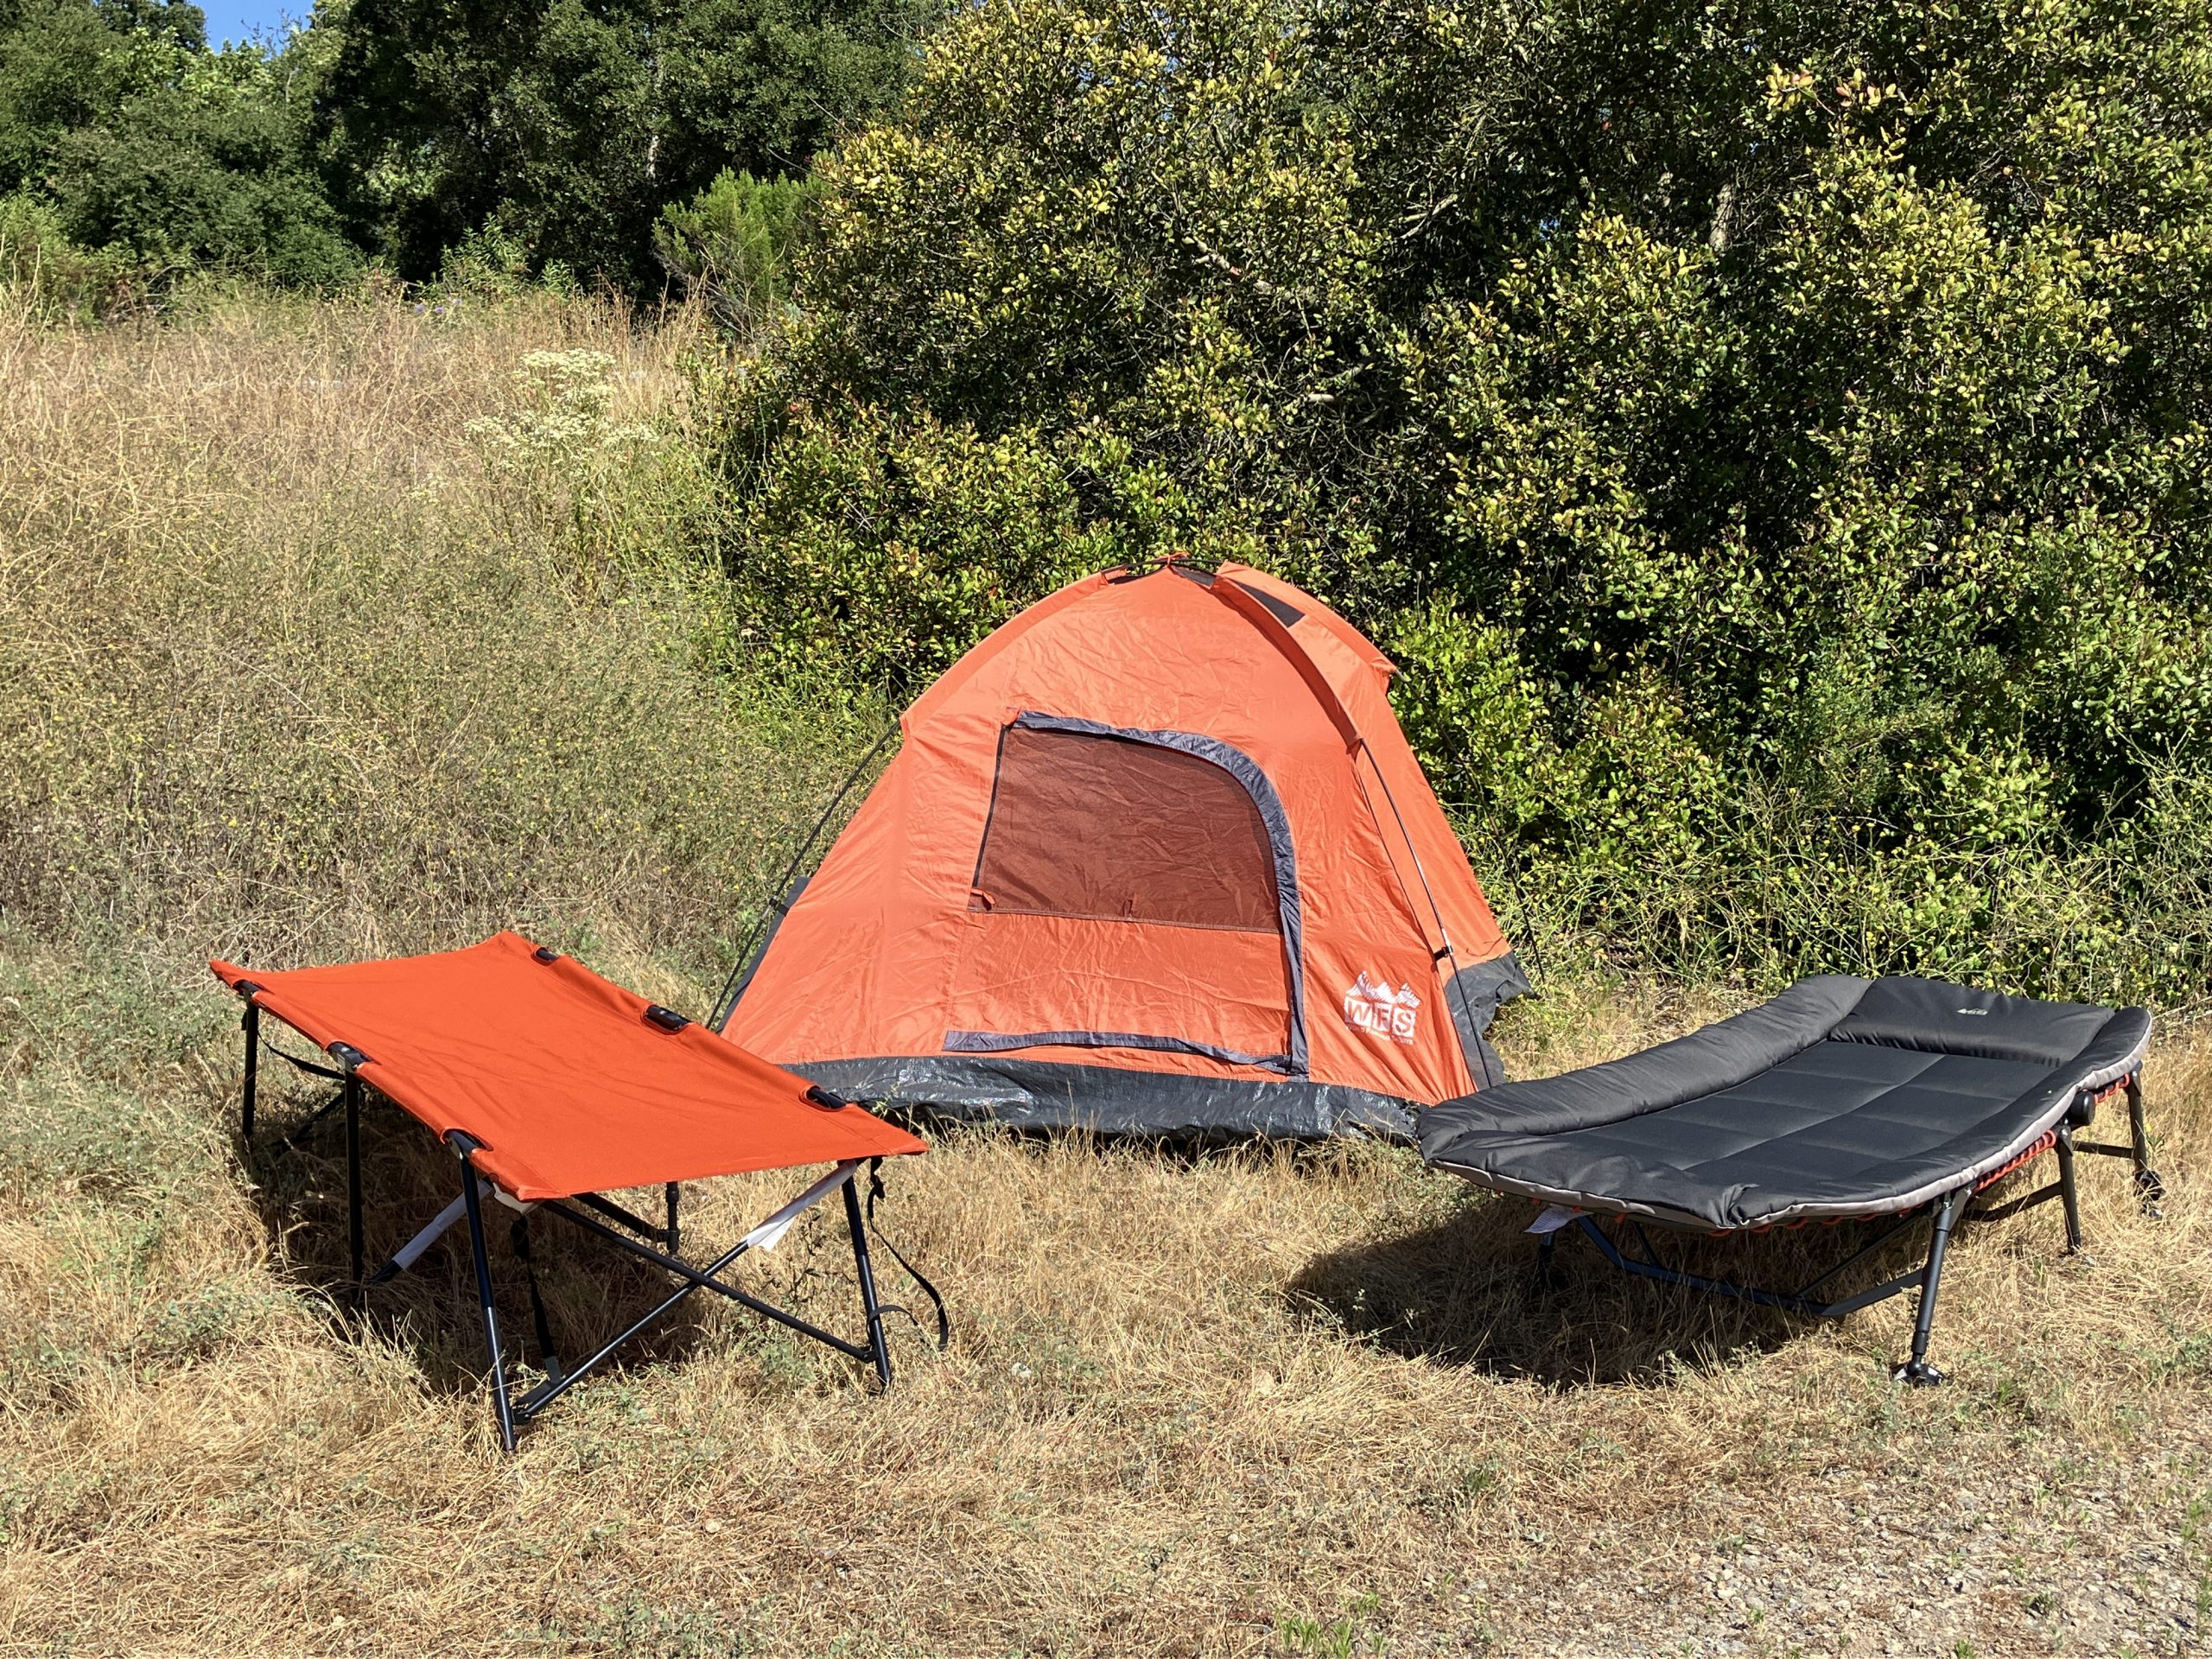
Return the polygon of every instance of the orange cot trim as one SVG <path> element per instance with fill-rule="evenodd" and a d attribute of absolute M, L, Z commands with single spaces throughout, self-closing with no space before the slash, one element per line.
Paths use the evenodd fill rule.
<path fill-rule="evenodd" d="M 2007 1163 L 1980 1178 L 1974 1189 L 1976 1193 L 1985 1191 L 2052 1149 L 2057 1141 L 2056 1130 L 2046 1133 Z M 1874 1217 L 1871 1214 L 1860 1217 L 1808 1217 L 1783 1223 L 1762 1224 L 1742 1230 L 1712 1230 L 1710 1236 L 1717 1238 L 1730 1236 L 1733 1231 L 1748 1231 L 1757 1235 L 1775 1230 L 1795 1230 L 1816 1222 L 1832 1227 L 1846 1220 L 1871 1220 Z"/>
<path fill-rule="evenodd" d="M 1978 1193 L 1986 1190 L 2053 1148 L 2057 1141 L 2057 1132 L 2054 1130 L 2044 1134 L 2019 1154 L 1999 1168 L 1980 1178 L 1974 1190 Z"/>
<path fill-rule="evenodd" d="M 211 961 L 216 976 L 327 1050 L 342 1043 L 360 1053 L 356 1075 L 440 1135 L 459 1128 L 483 1145 L 474 1165 L 517 1198 L 531 1201 L 726 1174 L 925 1152 L 924 1141 L 856 1105 L 830 1110 L 810 1097 L 810 1084 L 696 1022 L 671 1027 L 648 1016 L 655 1004 L 511 931 L 450 953 L 275 972 Z"/>

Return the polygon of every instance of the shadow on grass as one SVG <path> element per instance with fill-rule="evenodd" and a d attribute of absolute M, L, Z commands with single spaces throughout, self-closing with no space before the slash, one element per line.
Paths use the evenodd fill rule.
<path fill-rule="evenodd" d="M 409 1352 L 429 1387 L 463 1395 L 482 1388 L 490 1374 L 467 1224 L 456 1221 L 404 1274 L 359 1291 L 351 1274 L 343 1112 L 336 1108 L 309 1124 L 306 1119 L 335 1091 L 283 1095 L 266 1090 L 253 1146 L 239 1149 L 254 1178 L 253 1196 L 286 1277 L 327 1297 L 334 1324 L 350 1333 L 365 1329 Z M 554 1217 L 539 1215 L 531 1224 L 529 1240 L 555 1350 L 571 1368 L 666 1297 L 675 1283 L 664 1272 Z M 458 1160 L 426 1128 L 372 1090 L 364 1090 L 360 1116 L 365 1276 L 372 1276 L 393 1253 L 461 1194 Z M 516 1211 L 489 1197 L 482 1204 L 487 1252 L 510 1383 L 536 1381 L 543 1358 L 534 1324 L 526 1272 L 513 1240 Z M 682 1360 L 704 1340 L 704 1307 L 696 1295 L 678 1305 L 620 1350 L 614 1360 L 626 1367 Z M 658 1195 L 648 1206 L 628 1205 L 649 1221 L 660 1213 Z"/>
<path fill-rule="evenodd" d="M 1614 1268 L 1577 1224 L 1560 1232 L 1548 1281 L 1539 1280 L 1537 1242 L 1524 1230 L 1535 1211 L 1524 1201 L 1486 1198 L 1465 1205 L 1444 1220 L 1411 1234 L 1375 1240 L 1317 1257 L 1290 1282 L 1291 1298 L 1308 1313 L 1396 1355 L 1563 1389 L 1667 1379 L 1685 1368 L 1707 1368 L 1748 1353 L 1772 1352 L 1821 1322 L 1747 1302 L 1632 1276 Z M 1779 1290 L 1796 1289 L 1866 1246 L 1892 1224 L 1880 1221 L 1719 1238 L 1653 1227 L 1647 1230 L 1666 1266 L 1719 1280 Z M 1915 1268 L 1925 1254 L 1926 1228 L 1911 1225 L 1821 1290 L 1824 1294 L 1847 1294 Z"/>

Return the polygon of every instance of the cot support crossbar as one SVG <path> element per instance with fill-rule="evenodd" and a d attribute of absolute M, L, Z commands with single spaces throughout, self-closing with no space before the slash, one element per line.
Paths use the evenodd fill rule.
<path fill-rule="evenodd" d="M 1614 1268 L 1633 1275 L 1738 1300 L 1808 1317 L 1827 1319 L 1841 1318 L 1907 1288 L 1923 1277 L 1917 1269 L 1840 1300 L 1825 1302 L 1815 1300 L 1809 1293 L 1886 1243 L 1911 1220 L 1885 1230 L 1878 1238 L 1797 1291 L 1774 1291 L 1670 1268 L 1657 1260 L 1651 1241 L 1640 1226 L 1635 1228 L 1643 1255 L 1628 1255 L 1591 1216 L 1580 1217 L 1580 1228 Z"/>
<path fill-rule="evenodd" d="M 677 1249 L 673 1217 L 675 1184 L 671 1183 L 671 1221 L 668 1228 L 657 1227 L 623 1206 L 598 1193 L 577 1193 L 574 1201 L 626 1228 L 644 1238 L 658 1241 L 672 1253 Z"/>
<path fill-rule="evenodd" d="M 535 1206 L 671 1274 L 680 1281 L 670 1293 L 582 1360 L 518 1395 L 509 1390 L 486 1261 L 484 1234 L 472 1157 L 477 1145 L 457 1129 L 446 1137 L 461 1152 L 473 1258 L 478 1266 L 480 1296 L 497 1415 L 503 1446 L 512 1450 L 514 1427 L 536 1418 L 626 1344 L 699 1290 L 709 1291 L 840 1353 L 872 1365 L 880 1386 L 890 1386 L 892 1369 L 855 1185 L 860 1160 L 842 1164 L 804 1197 L 810 1202 L 842 1188 L 868 1331 L 865 1340 L 849 1340 L 746 1291 L 720 1276 L 757 1243 L 752 1233 L 702 1268 L 631 1237 L 579 1206 L 558 1200 L 542 1201 Z"/>
<path fill-rule="evenodd" d="M 2063 1122 L 2037 1147 L 1992 1175 L 1968 1180 L 1902 1217 L 1858 1250 L 1795 1291 L 1774 1291 L 1687 1272 L 1664 1265 L 1643 1222 L 1626 1216 L 1618 1223 L 1624 1240 L 1632 1234 L 1639 1253 L 1631 1254 L 1589 1213 L 1578 1216 L 1579 1229 L 1615 1268 L 1635 1276 L 1737 1300 L 1802 1317 L 1838 1319 L 1917 1286 L 1920 1292 L 1910 1358 L 1891 1371 L 1894 1378 L 1919 1387 L 1941 1382 L 1944 1374 L 1926 1361 L 1942 1273 L 1952 1234 L 1967 1217 L 1981 1190 L 2045 1148 L 2055 1153 L 2058 1178 L 2043 1187 L 1978 1213 L 1977 1219 L 1996 1221 L 2056 1198 L 2063 1202 L 2068 1250 L 2079 1251 L 2083 1239 L 2076 1183 L 2075 1154 L 2096 1154 L 2127 1157 L 2134 1163 L 2135 1186 L 2146 1211 L 2153 1215 L 2164 1189 L 2150 1164 L 2139 1071 L 2124 1081 L 2130 1110 L 2131 1145 L 2119 1146 L 2078 1141 Z M 1845 1298 L 1822 1301 L 1813 1294 L 1924 1218 L 1929 1223 L 1929 1245 L 1922 1264 Z M 1548 1285 L 1554 1231 L 1540 1237 L 1538 1283 Z"/>

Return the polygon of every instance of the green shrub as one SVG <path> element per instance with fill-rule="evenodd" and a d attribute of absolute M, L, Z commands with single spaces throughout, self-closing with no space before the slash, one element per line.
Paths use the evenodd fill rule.
<path fill-rule="evenodd" d="M 147 285 L 144 268 L 124 249 L 84 249 L 69 238 L 53 205 L 27 190 L 0 196 L 0 285 L 35 315 L 53 321 L 105 317 L 127 309 L 144 298 Z"/>
<path fill-rule="evenodd" d="M 579 290 L 572 271 L 561 262 L 551 262 L 540 268 L 535 264 L 526 245 L 495 220 L 462 233 L 442 252 L 435 277 L 419 286 L 428 302 L 449 305 L 457 301 L 495 302 L 518 299 L 537 292 L 560 297 L 573 297 Z"/>
<path fill-rule="evenodd" d="M 824 157 L 797 291 L 804 321 L 726 387 L 721 406 L 737 621 L 812 679 L 914 686 L 984 630 L 1074 571 L 1172 547 L 1254 559 L 1319 589 L 1406 661 L 1398 707 L 1489 873 L 1510 870 L 1529 910 L 1647 966 L 1769 978 L 1816 967 L 1917 968 L 2037 988 L 2186 997 L 2212 981 L 2200 835 L 2181 809 L 2212 780 L 2212 24 L 2196 0 L 1605 9 L 1217 0 L 1203 4 L 963 10 L 928 43 L 901 114 Z"/>
<path fill-rule="evenodd" d="M 0 10 L 0 193 L 29 194 L 44 204 L 53 232 L 98 263 L 124 259 L 130 281 L 156 293 L 197 269 L 303 288 L 334 288 L 358 275 L 361 256 L 341 232 L 319 172 L 308 123 L 328 54 L 328 31 L 301 31 L 272 52 L 252 46 L 209 51 L 197 6 L 111 4 L 88 0 L 24 0 Z"/>
<path fill-rule="evenodd" d="M 748 335 L 781 319 L 789 301 L 791 256 L 803 230 L 809 187 L 805 181 L 779 178 L 756 180 L 752 174 L 724 169 L 688 203 L 671 203 L 664 207 L 653 232 L 657 257 L 687 294 L 704 300 L 724 326 Z"/>

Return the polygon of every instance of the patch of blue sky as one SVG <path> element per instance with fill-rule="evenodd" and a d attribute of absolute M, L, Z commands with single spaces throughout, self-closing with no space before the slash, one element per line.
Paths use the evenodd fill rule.
<path fill-rule="evenodd" d="M 281 43 L 290 26 L 305 24 L 312 12 L 312 0 L 199 0 L 206 16 L 206 34 L 210 46 L 219 48 L 226 43 L 245 44 L 259 41 Z"/>

